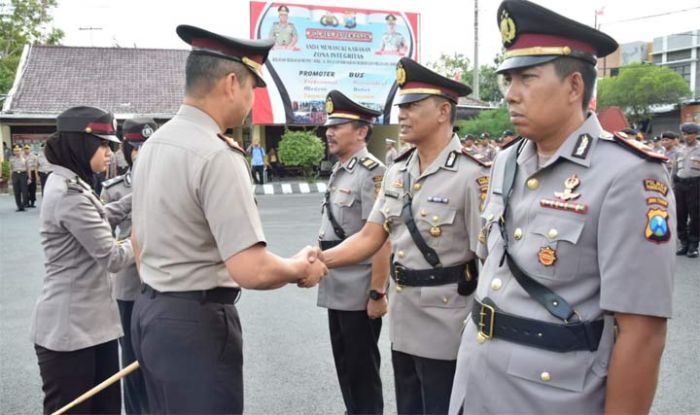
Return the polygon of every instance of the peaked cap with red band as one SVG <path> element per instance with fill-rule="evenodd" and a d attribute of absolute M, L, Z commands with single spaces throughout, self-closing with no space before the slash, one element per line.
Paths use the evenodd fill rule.
<path fill-rule="evenodd" d="M 408 58 L 403 57 L 398 61 L 396 72 L 396 81 L 399 87 L 398 96 L 395 101 L 395 105 L 419 101 L 431 96 L 438 96 L 446 98 L 455 103 L 457 103 L 459 97 L 466 96 L 472 92 L 471 88 L 467 85 L 442 76 Z"/>
<path fill-rule="evenodd" d="M 98 108 L 85 106 L 71 107 L 57 116 L 57 130 L 60 132 L 77 132 L 90 134 L 111 142 L 120 143 L 120 141 L 116 135 L 116 121 L 112 113 L 103 110 Z"/>
<path fill-rule="evenodd" d="M 266 86 L 262 76 L 262 67 L 267 58 L 269 52 L 274 44 L 274 40 L 244 40 L 220 35 L 194 26 L 186 25 L 179 25 L 176 30 L 179 37 L 184 41 L 192 46 L 192 53 L 203 54 L 234 61 L 242 63 L 245 66 L 255 75 L 257 87 L 262 87 Z"/>
<path fill-rule="evenodd" d="M 122 136 L 125 142 L 127 142 L 133 147 L 138 148 L 153 134 L 158 127 L 158 124 L 151 118 L 132 118 L 124 121 L 122 128 Z"/>
<path fill-rule="evenodd" d="M 506 0 L 501 3 L 497 13 L 497 21 L 502 38 L 502 42 L 505 49 L 505 59 L 497 69 L 498 73 L 513 69 L 535 66 L 566 56 L 583 60 L 595 66 L 597 58 L 606 56 L 618 49 L 618 43 L 608 35 L 593 28 L 560 15 L 550 10 L 526 0 Z"/>
<path fill-rule="evenodd" d="M 326 100 L 326 107 L 327 119 L 324 126 L 337 125 L 354 121 L 362 121 L 371 124 L 374 120 L 381 112 L 363 106 L 355 102 L 337 90 L 333 90 L 328 93 Z"/>

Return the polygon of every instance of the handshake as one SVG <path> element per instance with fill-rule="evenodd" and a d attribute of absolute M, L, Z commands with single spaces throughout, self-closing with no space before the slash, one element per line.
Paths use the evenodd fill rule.
<path fill-rule="evenodd" d="M 303 276 L 297 280 L 297 286 L 303 288 L 311 288 L 318 284 L 323 277 L 327 274 L 328 270 L 327 266 L 323 263 L 323 251 L 317 246 L 306 246 L 293 256 L 292 259 L 298 261 L 301 273 L 297 274 Z"/>

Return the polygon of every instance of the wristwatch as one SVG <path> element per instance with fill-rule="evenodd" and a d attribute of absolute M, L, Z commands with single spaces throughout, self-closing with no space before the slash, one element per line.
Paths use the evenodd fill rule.
<path fill-rule="evenodd" d="M 385 295 L 386 294 L 373 289 L 372 288 L 369 292 L 369 296 L 371 300 L 378 300 L 384 297 Z"/>

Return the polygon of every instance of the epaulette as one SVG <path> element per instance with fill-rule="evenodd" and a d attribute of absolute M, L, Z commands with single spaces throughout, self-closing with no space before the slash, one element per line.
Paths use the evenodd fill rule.
<path fill-rule="evenodd" d="M 365 168 L 369 170 L 373 170 L 375 168 L 380 164 L 376 161 L 369 157 L 362 157 L 364 158 L 360 159 L 360 164 Z"/>
<path fill-rule="evenodd" d="M 74 177 L 74 178 L 65 180 L 68 192 L 73 192 L 82 193 L 87 190 L 87 191 L 91 191 L 93 189 L 88 188 L 83 185 L 81 180 L 77 177 Z"/>
<path fill-rule="evenodd" d="M 102 187 L 105 188 L 109 188 L 115 185 L 124 181 L 124 175 L 122 175 L 107 180 L 102 182 Z"/>
<path fill-rule="evenodd" d="M 394 162 L 397 162 L 402 161 L 406 159 L 415 151 L 416 147 L 412 147 L 402 153 L 394 159 Z"/>
<path fill-rule="evenodd" d="M 231 148 L 231 149 L 241 153 L 243 156 L 247 156 L 247 155 L 244 149 L 232 138 L 219 133 L 217 136 Z"/>
<path fill-rule="evenodd" d="M 606 141 L 611 141 L 616 143 L 637 155 L 648 160 L 658 162 L 666 162 L 669 158 L 656 152 L 651 148 L 641 143 L 634 139 L 630 139 L 628 135 L 621 131 L 619 131 L 612 134 L 605 132 L 599 137 Z"/>
<path fill-rule="evenodd" d="M 462 148 L 461 154 L 462 154 L 467 157 L 474 161 L 483 167 L 490 168 L 492 164 L 492 162 L 484 160 L 484 156 L 480 154 L 471 154 L 466 148 Z"/>

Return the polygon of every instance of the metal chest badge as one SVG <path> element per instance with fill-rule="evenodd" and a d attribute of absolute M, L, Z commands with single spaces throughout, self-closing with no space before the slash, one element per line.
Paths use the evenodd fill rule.
<path fill-rule="evenodd" d="M 578 193 L 573 192 L 581 183 L 581 181 L 576 174 L 570 176 L 566 179 L 564 185 L 566 189 L 562 192 L 554 192 L 555 199 L 540 199 L 540 206 L 555 209 L 568 211 L 581 214 L 587 213 L 588 205 L 581 203 L 573 202 L 573 200 L 578 199 L 582 194 Z"/>
<path fill-rule="evenodd" d="M 557 259 L 556 251 L 549 246 L 545 246 L 540 248 L 538 255 L 539 262 L 546 267 L 553 266 Z"/>

